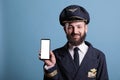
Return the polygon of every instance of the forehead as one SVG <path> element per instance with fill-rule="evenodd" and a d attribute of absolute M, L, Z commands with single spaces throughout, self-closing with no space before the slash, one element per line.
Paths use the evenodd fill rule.
<path fill-rule="evenodd" d="M 68 26 L 68 24 L 72 26 L 83 25 L 85 25 L 85 22 L 81 21 L 76 21 L 72 22 L 66 23 Z"/>

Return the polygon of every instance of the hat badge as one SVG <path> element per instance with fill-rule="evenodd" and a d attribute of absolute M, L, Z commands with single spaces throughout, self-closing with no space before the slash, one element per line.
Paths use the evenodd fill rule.
<path fill-rule="evenodd" d="M 68 9 L 68 11 L 74 12 L 79 8 L 74 8 L 72 9 Z"/>

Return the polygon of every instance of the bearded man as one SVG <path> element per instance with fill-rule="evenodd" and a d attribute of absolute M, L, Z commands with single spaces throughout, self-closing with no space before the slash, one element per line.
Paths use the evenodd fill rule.
<path fill-rule="evenodd" d="M 60 14 L 60 19 L 59 17 L 60 23 L 63 27 L 64 31 L 65 31 L 66 35 L 68 41 L 67 42 L 64 46 L 54 50 L 50 52 L 50 59 L 48 60 L 41 60 L 45 62 L 44 69 L 44 80 L 109 80 L 108 78 L 108 74 L 107 69 L 105 56 L 103 52 L 93 47 L 90 42 L 86 41 L 85 40 L 86 35 L 88 30 L 88 24 L 90 21 L 89 13 L 86 10 L 86 9 L 81 6 L 77 5 L 71 5 L 65 8 L 64 8 Z M 38 57 L 41 58 L 41 56 Z"/>

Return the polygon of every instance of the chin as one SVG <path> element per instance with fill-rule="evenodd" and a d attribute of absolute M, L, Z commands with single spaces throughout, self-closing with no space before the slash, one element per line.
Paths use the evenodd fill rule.
<path fill-rule="evenodd" d="M 80 38 L 74 38 L 73 40 L 76 42 L 80 41 Z"/>

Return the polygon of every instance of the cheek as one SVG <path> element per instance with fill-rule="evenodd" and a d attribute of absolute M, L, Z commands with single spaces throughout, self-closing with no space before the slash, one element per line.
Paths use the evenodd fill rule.
<path fill-rule="evenodd" d="M 85 27 L 85 28 L 81 30 L 81 33 L 87 33 L 87 27 Z"/>
<path fill-rule="evenodd" d="M 84 30 L 80 32 L 81 36 L 83 36 L 86 32 L 87 34 L 86 30 Z"/>
<path fill-rule="evenodd" d="M 65 30 L 66 35 L 67 34 L 71 34 L 72 32 L 72 30 Z"/>

